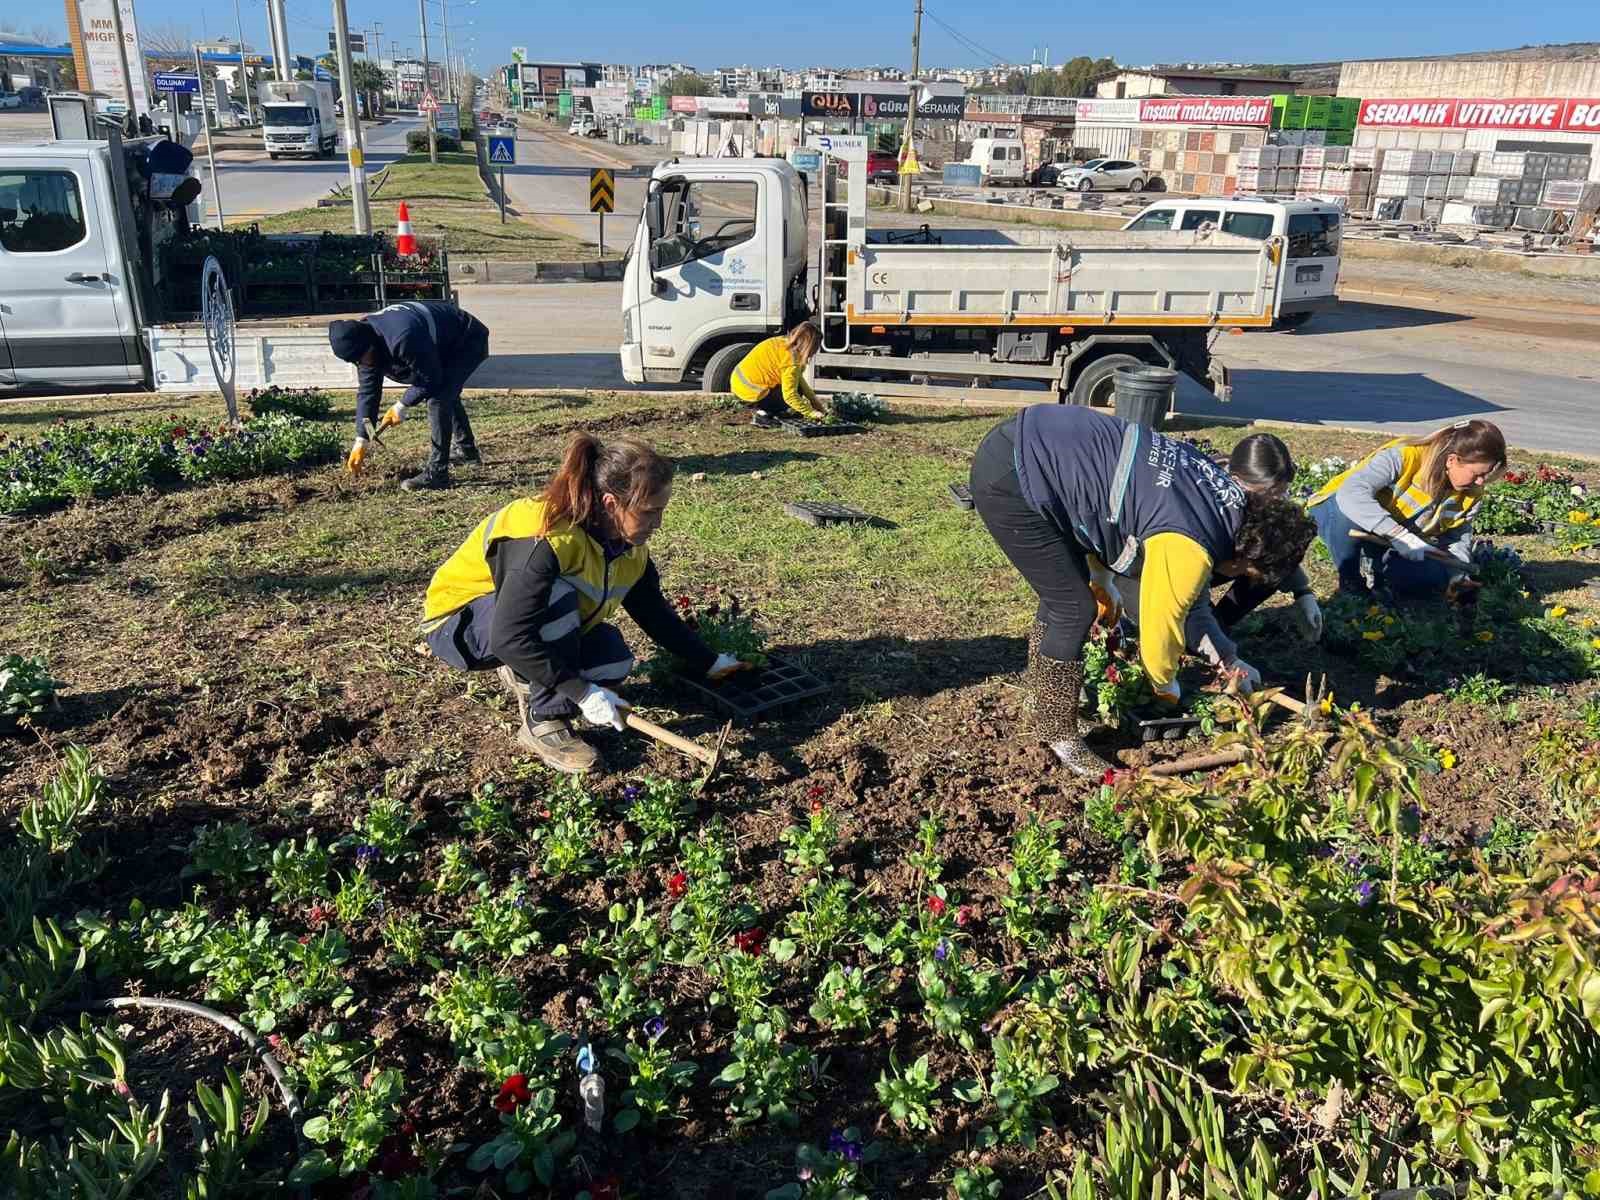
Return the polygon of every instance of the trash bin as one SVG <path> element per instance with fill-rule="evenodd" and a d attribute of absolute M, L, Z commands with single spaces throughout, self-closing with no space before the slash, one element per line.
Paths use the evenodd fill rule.
<path fill-rule="evenodd" d="M 1178 373 L 1170 368 L 1146 366 L 1124 366 L 1116 369 L 1114 379 L 1115 412 L 1117 416 L 1145 428 L 1156 429 L 1172 407 Z"/>

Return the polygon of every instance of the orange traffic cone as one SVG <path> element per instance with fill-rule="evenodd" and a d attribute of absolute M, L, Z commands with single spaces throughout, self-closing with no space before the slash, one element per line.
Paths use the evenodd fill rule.
<path fill-rule="evenodd" d="M 402 201 L 398 204 L 396 246 L 396 251 L 401 255 L 414 255 L 418 252 L 416 240 L 411 230 L 408 208 L 406 202 Z"/>

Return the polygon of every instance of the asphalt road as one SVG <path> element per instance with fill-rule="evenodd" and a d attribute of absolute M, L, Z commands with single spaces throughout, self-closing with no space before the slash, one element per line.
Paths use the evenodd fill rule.
<path fill-rule="evenodd" d="M 617 193 L 615 213 L 606 217 L 605 232 L 607 247 L 622 248 L 633 235 L 644 200 L 649 166 L 666 155 L 653 147 L 618 147 L 595 140 L 570 137 L 550 125 L 525 116 L 517 138 L 517 164 L 505 169 L 507 201 L 521 213 L 530 216 L 551 231 L 595 243 L 599 237 L 599 218 L 588 211 L 590 172 L 599 167 L 613 168 Z M 646 175 L 631 174 L 636 170 L 646 171 Z"/>
<path fill-rule="evenodd" d="M 275 161 L 268 158 L 265 151 L 220 150 L 217 154 L 217 172 L 220 177 L 223 213 L 230 222 L 311 206 L 350 178 L 343 152 L 343 134 L 341 126 L 339 157 L 322 160 L 284 158 Z M 366 126 L 362 132 L 369 175 L 404 154 L 407 132 L 421 126 L 415 117 L 400 117 L 386 124 Z M 206 219 L 210 219 L 213 192 L 208 163 L 203 153 L 196 160 L 196 170 L 202 182 Z"/>
<path fill-rule="evenodd" d="M 1350 294 L 1337 310 L 1294 333 L 1253 333 L 1221 338 L 1214 350 L 1233 372 L 1234 400 L 1222 406 L 1199 385 L 1184 383 L 1179 406 L 1188 413 L 1366 428 L 1399 434 L 1429 431 L 1453 420 L 1480 416 L 1500 424 L 1513 444 L 1531 449 L 1600 457 L 1600 422 L 1594 414 L 1600 376 L 1600 310 L 1564 312 L 1555 320 L 1547 310 L 1514 310 L 1452 302 L 1449 310 L 1401 306 Z M 619 364 L 621 284 L 613 283 L 464 287 L 460 302 L 491 327 L 491 358 L 470 382 L 483 387 L 625 388 Z"/>

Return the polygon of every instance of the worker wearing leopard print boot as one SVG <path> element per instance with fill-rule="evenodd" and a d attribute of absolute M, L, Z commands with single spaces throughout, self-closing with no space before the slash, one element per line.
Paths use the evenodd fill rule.
<path fill-rule="evenodd" d="M 1004 553 L 1040 597 L 1030 681 L 1037 731 L 1063 765 L 1082 778 L 1098 777 L 1109 765 L 1085 744 L 1079 731 L 1079 698 L 1083 677 L 1080 652 L 1092 623 L 1120 617 L 1116 575 L 1139 579 L 1141 659 L 1158 700 L 1176 706 L 1181 698 L 1177 676 L 1189 610 L 1203 601 L 1213 574 L 1259 580 L 1279 580 L 1296 565 L 1315 532 L 1309 519 L 1276 489 L 1255 490 L 1195 448 L 1107 414 L 1076 406 L 1040 405 L 1025 409 L 987 434 L 974 457 L 970 485 L 976 509 Z M 1223 663 L 1247 688 L 1260 677 L 1243 662 Z"/>

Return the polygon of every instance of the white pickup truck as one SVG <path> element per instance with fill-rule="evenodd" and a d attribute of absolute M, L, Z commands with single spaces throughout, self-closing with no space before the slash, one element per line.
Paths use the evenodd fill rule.
<path fill-rule="evenodd" d="M 162 319 L 161 245 L 178 235 L 182 220 L 148 170 L 149 154 L 159 139 L 112 139 L 0 144 L 0 389 L 70 389 L 79 391 L 135 387 L 174 392 L 204 392 L 217 390 L 204 327 L 197 322 Z M 328 315 L 239 321 L 232 337 L 236 386 L 354 386 L 355 369 L 333 357 L 327 341 Z"/>
<path fill-rule="evenodd" d="M 1270 327 L 1276 318 L 1283 286 L 1284 239 L 1189 233 L 1130 234 L 1119 231 L 952 231 L 935 244 L 907 231 L 868 231 L 865 189 L 843 190 L 832 156 L 823 161 L 820 245 L 810 248 L 806 189 L 794 169 L 781 160 L 675 160 L 656 167 L 624 275 L 622 369 L 629 382 L 697 382 L 708 391 L 727 391 L 732 369 L 755 342 L 813 314 L 823 330 L 823 349 L 813 365 L 818 390 L 853 390 L 868 382 L 877 395 L 961 401 L 977 386 L 975 401 L 1026 404 L 1052 397 L 1077 403 L 1109 403 L 1117 367 L 1144 364 L 1175 367 L 1227 397 L 1226 371 L 1209 353 L 1210 339 L 1221 329 Z"/>

